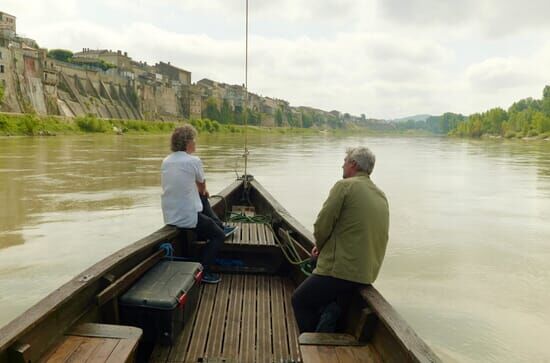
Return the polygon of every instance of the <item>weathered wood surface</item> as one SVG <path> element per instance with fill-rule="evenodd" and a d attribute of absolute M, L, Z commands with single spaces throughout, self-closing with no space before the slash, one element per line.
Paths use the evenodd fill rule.
<path fill-rule="evenodd" d="M 365 300 L 381 321 L 388 331 L 392 332 L 386 339 L 385 345 L 391 344 L 393 348 L 388 349 L 388 358 L 395 355 L 394 350 L 398 350 L 404 354 L 396 353 L 398 357 L 406 356 L 409 361 L 416 362 L 440 362 L 440 360 L 426 344 L 423 340 L 419 338 L 413 330 L 383 298 L 371 285 L 360 295 Z M 279 217 L 285 225 L 285 229 L 293 231 L 293 235 L 298 242 L 303 246 L 305 250 L 310 250 L 314 245 L 314 236 L 298 221 L 287 212 L 273 197 L 270 193 L 261 186 L 257 181 L 253 180 L 251 183 L 258 195 L 254 195 L 255 202 L 261 204 L 263 199 L 263 206 L 266 210 L 271 207 L 274 215 Z M 296 270 L 294 275 L 298 281 L 303 278 Z M 377 338 L 381 338 L 384 334 L 383 333 Z"/>
<path fill-rule="evenodd" d="M 106 287 L 106 282 L 123 275 L 140 262 L 155 252 L 155 246 L 161 242 L 174 239 L 178 233 L 177 228 L 165 226 L 152 234 L 118 251 L 99 262 L 50 294 L 11 322 L 0 329 L 0 363 L 9 362 L 11 348 L 18 342 L 17 347 L 29 345 L 25 352 L 25 358 L 35 361 L 39 358 L 62 337 L 65 331 L 76 322 L 86 318 L 98 318 L 99 314 L 96 302 L 98 294 Z M 231 184 L 219 193 L 230 203 L 239 195 L 237 190 L 242 190 L 242 181 L 237 180 Z M 219 199 L 212 202 L 212 206 L 218 213 L 223 212 L 223 203 Z"/>
<path fill-rule="evenodd" d="M 353 346 L 334 346 L 312 345 L 301 345 L 300 347 L 303 363 L 382 363 L 383 361 L 375 350 L 370 346 L 355 347 Z"/>
<path fill-rule="evenodd" d="M 286 210 L 264 187 L 260 183 L 252 179 L 251 184 L 258 194 L 261 199 L 262 197 L 267 205 L 266 207 L 270 209 L 287 224 L 289 225 L 290 229 L 302 236 L 299 242 L 303 243 L 305 249 L 309 251 L 313 247 L 314 235 L 307 229 Z"/>
<path fill-rule="evenodd" d="M 195 362 L 199 359 L 206 361 L 214 361 L 224 359 L 228 362 L 275 362 L 293 360 L 298 361 L 299 357 L 296 324 L 287 324 L 294 319 L 289 297 L 295 286 L 289 281 L 285 281 L 278 276 L 256 275 L 222 275 L 222 281 L 217 285 L 202 285 L 200 301 L 194 321 L 185 327 L 182 336 L 191 335 L 189 340 L 178 338 L 177 344 L 172 347 L 156 346 L 149 362 Z"/>
<path fill-rule="evenodd" d="M 116 362 L 133 362 L 135 351 L 142 333 L 140 328 L 100 324 L 84 324 L 79 326 L 65 337 L 43 360 L 44 363 L 79 362 L 99 363 Z"/>
<path fill-rule="evenodd" d="M 409 362 L 442 362 L 427 345 L 395 310 L 371 284 L 360 291 L 361 296 L 366 300 L 373 312 L 374 311 L 389 333 L 383 340 L 379 329 L 373 338 L 381 342 L 379 349 L 383 355 L 382 345 L 390 342 L 400 347 Z M 387 351 L 395 351 L 395 348 L 391 348 Z"/>
<path fill-rule="evenodd" d="M 97 296 L 97 302 L 100 306 L 104 304 L 127 289 L 140 277 L 148 270 L 161 260 L 165 254 L 165 250 L 159 250 L 115 281 L 108 287 L 99 294 Z"/>
<path fill-rule="evenodd" d="M 30 355 L 33 361 L 37 360 L 56 340 L 62 337 L 63 333 L 91 308 L 96 295 L 102 290 L 105 284 L 103 277 L 117 269 L 127 270 L 137 264 L 143 255 L 148 253 L 158 242 L 173 238 L 177 235 L 177 230 L 172 227 L 165 226 L 152 234 L 132 244 L 105 258 L 53 292 L 17 318 L 0 329 L 0 362 L 7 361 L 6 356 L 9 347 L 17 341 L 30 344 Z"/>
<path fill-rule="evenodd" d="M 267 224 L 249 223 L 239 223 L 229 222 L 228 225 L 234 226 L 238 227 L 237 231 L 231 236 L 225 240 L 225 244 L 238 245 L 248 245 L 271 246 L 276 246 L 276 245 L 271 228 Z"/>
<path fill-rule="evenodd" d="M 366 343 L 359 342 L 355 337 L 349 334 L 333 333 L 302 333 L 299 337 L 299 341 L 300 345 L 315 345 L 338 346 L 359 346 L 366 345 Z"/>

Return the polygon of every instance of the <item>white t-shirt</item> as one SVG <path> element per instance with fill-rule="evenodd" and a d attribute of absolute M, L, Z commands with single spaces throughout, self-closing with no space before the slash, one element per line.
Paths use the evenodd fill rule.
<path fill-rule="evenodd" d="M 169 155 L 163 160 L 161 168 L 161 182 L 163 191 L 161 201 L 165 225 L 166 224 L 174 225 L 181 228 L 195 228 L 197 224 L 197 213 L 202 211 L 202 205 L 196 184 L 196 182 L 203 183 L 205 179 L 201 160 L 197 157 L 182 151 L 178 151 Z"/>

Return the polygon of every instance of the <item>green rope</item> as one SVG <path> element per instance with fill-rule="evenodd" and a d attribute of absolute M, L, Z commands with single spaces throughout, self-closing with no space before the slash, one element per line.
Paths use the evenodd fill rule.
<path fill-rule="evenodd" d="M 302 259 L 294 244 L 297 243 L 290 235 L 288 231 L 284 231 L 286 237 L 285 241 L 281 241 L 273 229 L 270 216 L 260 215 L 248 216 L 243 213 L 239 213 L 231 212 L 227 220 L 230 222 L 239 223 L 249 223 L 264 224 L 271 230 L 274 237 L 287 261 L 293 265 L 299 266 L 300 270 L 307 276 L 311 275 L 314 268 L 310 258 Z"/>
<path fill-rule="evenodd" d="M 269 216 L 259 215 L 252 216 L 248 216 L 242 213 L 239 213 L 231 212 L 228 221 L 232 222 L 241 223 L 250 223 L 265 224 L 269 225 L 271 223 L 271 219 Z"/>

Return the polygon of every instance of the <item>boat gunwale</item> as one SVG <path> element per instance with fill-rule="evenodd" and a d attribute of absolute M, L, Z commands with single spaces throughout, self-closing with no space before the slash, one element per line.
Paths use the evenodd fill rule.
<path fill-rule="evenodd" d="M 440 358 L 434 353 L 431 349 L 415 332 L 412 328 L 372 284 L 370 284 L 361 289 L 359 293 L 361 297 L 375 313 L 393 337 L 398 341 L 400 345 L 412 361 L 417 362 L 441 362 Z M 309 244 L 306 248 L 312 248 L 314 245 L 314 235 L 308 230 L 285 209 L 258 181 L 254 180 L 250 183 L 273 207 L 275 212 L 293 229 L 302 235 Z"/>
<path fill-rule="evenodd" d="M 21 338 L 45 321 L 72 299 L 89 288 L 93 288 L 97 282 L 111 271 L 122 265 L 129 260 L 164 240 L 176 237 L 179 232 L 176 227 L 165 225 L 149 235 L 122 248 L 89 267 L 33 305 L 14 319 L 0 328 L 0 361 L 9 348 Z M 217 194 L 226 198 L 243 184 L 242 180 L 237 180 Z M 216 206 L 221 200 L 212 201 L 212 207 Z M 70 326 L 62 327 L 65 331 Z M 81 316 L 76 316 L 74 322 Z"/>

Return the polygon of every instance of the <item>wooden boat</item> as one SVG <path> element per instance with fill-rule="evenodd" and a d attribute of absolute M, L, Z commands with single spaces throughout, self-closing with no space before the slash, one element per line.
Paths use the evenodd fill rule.
<path fill-rule="evenodd" d="M 299 337 L 290 302 L 292 291 L 305 277 L 303 269 L 287 260 L 283 252 L 293 250 L 304 259 L 313 245 L 313 235 L 295 219 L 256 181 L 251 178 L 245 181 L 241 178 L 230 185 L 220 193 L 221 198 L 211 198 L 213 209 L 221 216 L 235 205 L 253 206 L 256 213 L 270 217 L 267 224 L 241 224 L 240 232 L 226 242 L 221 255 L 245 261 L 242 265 L 220 267 L 222 282 L 217 285 L 202 284 L 198 304 L 193 315 L 171 346 L 154 345 L 146 347 L 139 343 L 140 331 L 120 325 L 118 299 L 138 278 L 163 258 L 165 251 L 158 248 L 161 243 L 169 242 L 174 246 L 175 254 L 180 256 L 186 245 L 188 254 L 201 245 L 189 242 L 188 236 L 175 228 L 167 226 L 105 258 L 53 292 L 0 330 L 0 362 L 85 361 L 113 361 L 184 362 L 440 362 L 438 358 L 372 285 L 357 292 L 337 334 L 304 334 Z"/>

